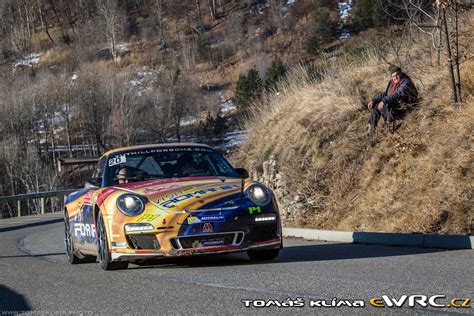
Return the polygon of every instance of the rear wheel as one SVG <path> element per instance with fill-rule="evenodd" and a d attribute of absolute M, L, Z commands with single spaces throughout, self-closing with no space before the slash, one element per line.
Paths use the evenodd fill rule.
<path fill-rule="evenodd" d="M 248 250 L 247 253 L 251 260 L 258 261 L 264 261 L 271 260 L 275 259 L 278 255 L 280 250 L 279 248 L 275 249 L 257 250 Z"/>
<path fill-rule="evenodd" d="M 124 269 L 128 267 L 128 262 L 123 262 L 119 261 L 115 262 L 112 261 L 110 253 L 108 250 L 108 242 L 107 235 L 103 218 L 101 213 L 99 212 L 97 220 L 98 245 L 98 250 L 99 266 L 104 270 L 113 270 Z"/>
<path fill-rule="evenodd" d="M 89 256 L 85 256 L 81 258 L 75 254 L 74 249 L 74 245 L 71 233 L 69 218 L 68 213 L 66 210 L 64 218 L 65 228 L 65 247 L 67 258 L 69 263 L 73 264 L 86 263 L 94 262 L 96 258 Z"/>

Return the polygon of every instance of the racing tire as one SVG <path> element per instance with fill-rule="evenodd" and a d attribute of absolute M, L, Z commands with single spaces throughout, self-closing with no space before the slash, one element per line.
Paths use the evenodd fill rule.
<path fill-rule="evenodd" d="M 99 212 L 97 220 L 97 229 L 96 229 L 98 236 L 97 240 L 98 242 L 98 255 L 99 265 L 101 269 L 106 270 L 113 270 L 126 269 L 128 266 L 128 262 L 120 261 L 112 262 L 111 255 L 108 249 L 108 240 L 105 225 L 102 214 Z"/>
<path fill-rule="evenodd" d="M 91 256 L 85 256 L 81 258 L 75 254 L 74 249 L 74 243 L 71 234 L 70 224 L 68 214 L 66 210 L 64 217 L 65 231 L 65 249 L 67 258 L 69 263 L 72 264 L 88 263 L 95 262 L 95 258 Z"/>
<path fill-rule="evenodd" d="M 254 261 L 266 261 L 275 259 L 278 255 L 280 250 L 279 248 L 275 249 L 257 250 L 248 250 L 247 253 L 250 259 Z"/>

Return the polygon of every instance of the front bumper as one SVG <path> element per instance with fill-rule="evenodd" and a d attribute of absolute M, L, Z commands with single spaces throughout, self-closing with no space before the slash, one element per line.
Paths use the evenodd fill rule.
<path fill-rule="evenodd" d="M 135 250 L 134 253 L 121 253 L 116 250 L 112 249 L 111 255 L 112 261 L 132 261 L 152 259 L 163 258 L 168 258 L 186 256 L 232 253 L 246 251 L 252 249 L 259 249 L 263 250 L 268 249 L 277 249 L 282 247 L 281 235 L 271 240 L 259 242 L 246 246 L 236 245 L 210 246 L 181 249 L 174 250 L 169 253 L 160 252 L 153 250 Z"/>
<path fill-rule="evenodd" d="M 110 251 L 112 260 L 130 261 L 164 257 L 173 257 L 246 251 L 252 249 L 270 249 L 281 248 L 282 244 L 281 225 L 277 204 L 271 204 L 265 207 L 255 207 L 251 205 L 241 205 L 234 207 L 215 209 L 202 209 L 187 213 L 183 213 L 165 218 L 161 216 L 153 222 L 155 229 L 141 232 L 127 232 L 123 230 L 126 223 L 118 227 L 117 233 L 120 237 L 112 241 Z M 158 227 L 157 223 L 166 223 L 166 226 Z M 256 221 L 263 216 L 267 219 Z"/>

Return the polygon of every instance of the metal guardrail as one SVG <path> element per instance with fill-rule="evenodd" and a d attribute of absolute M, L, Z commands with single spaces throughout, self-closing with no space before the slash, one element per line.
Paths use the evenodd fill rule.
<path fill-rule="evenodd" d="M 22 216 L 21 213 L 22 210 L 21 201 L 27 200 L 40 199 L 40 210 L 41 214 L 45 214 L 46 204 L 46 198 L 51 197 L 64 197 L 69 194 L 79 189 L 68 189 L 66 190 L 62 190 L 42 192 L 27 194 L 23 194 L 7 196 L 0 196 L 0 203 L 12 202 L 13 201 L 17 203 L 17 216 L 20 217 Z"/>

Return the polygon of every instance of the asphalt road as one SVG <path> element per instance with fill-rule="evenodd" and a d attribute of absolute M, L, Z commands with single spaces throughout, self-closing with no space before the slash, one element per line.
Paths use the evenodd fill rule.
<path fill-rule="evenodd" d="M 473 308 L 433 308 L 429 307 L 375 308 L 368 303 L 371 298 L 387 295 L 398 299 L 403 294 L 447 295 L 443 302 L 456 297 L 474 298 L 474 250 L 449 251 L 434 249 L 329 243 L 291 239 L 285 240 L 285 248 L 276 260 L 266 263 L 251 262 L 245 254 L 191 258 L 176 260 L 165 260 L 151 266 L 130 265 L 129 269 L 120 271 L 101 271 L 96 264 L 69 265 L 64 254 L 63 237 L 63 225 L 60 213 L 16 219 L 0 220 L 0 313 L 18 311 L 53 312 L 57 314 L 93 313 L 130 314 L 276 314 L 378 314 L 445 314 L 474 313 Z M 303 298 L 305 307 L 246 307 L 242 300 L 277 300 L 283 302 L 289 299 Z M 365 308 L 347 308 L 309 307 L 311 301 L 324 300 L 330 304 L 334 298 L 348 300 L 364 300 Z"/>

